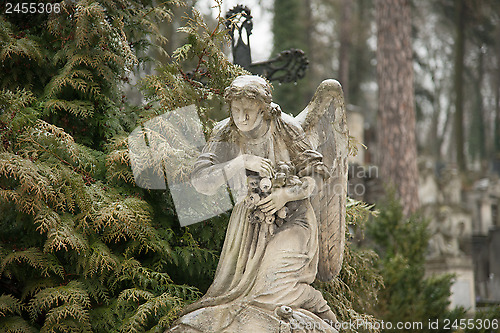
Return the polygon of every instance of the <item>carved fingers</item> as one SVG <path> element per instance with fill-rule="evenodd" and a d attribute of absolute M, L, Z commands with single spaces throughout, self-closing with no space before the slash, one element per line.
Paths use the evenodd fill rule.
<path fill-rule="evenodd" d="M 262 159 L 259 174 L 263 177 L 272 177 L 274 172 L 274 170 L 272 166 L 271 161 L 267 159 Z"/>
<path fill-rule="evenodd" d="M 276 200 L 273 200 L 272 195 L 269 196 L 261 200 L 258 204 L 258 205 L 263 213 L 264 212 L 267 215 L 271 215 L 275 213 L 278 209 Z"/>
<path fill-rule="evenodd" d="M 263 177 L 272 177 L 274 170 L 272 164 L 270 160 L 262 157 L 248 154 L 244 154 L 243 158 L 246 169 L 257 172 Z"/>
<path fill-rule="evenodd" d="M 286 197 L 285 193 L 283 189 L 277 189 L 272 193 L 268 196 L 259 201 L 257 204 L 262 212 L 263 212 L 267 215 L 272 215 L 282 208 L 288 201 Z"/>
<path fill-rule="evenodd" d="M 257 166 L 255 171 L 259 172 L 260 176 L 263 177 L 272 177 L 273 173 L 273 168 L 270 160 L 262 157 L 254 156 L 256 157 L 255 162 Z"/>

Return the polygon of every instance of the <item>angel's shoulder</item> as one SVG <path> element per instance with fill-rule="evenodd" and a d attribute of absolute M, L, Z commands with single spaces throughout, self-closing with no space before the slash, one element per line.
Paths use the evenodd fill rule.
<path fill-rule="evenodd" d="M 216 123 L 213 128 L 209 137 L 213 140 L 218 140 L 222 138 L 228 134 L 230 130 L 230 118 L 228 117 Z"/>
<path fill-rule="evenodd" d="M 280 116 L 280 119 L 285 129 L 288 133 L 294 137 L 299 138 L 303 137 L 305 134 L 303 129 L 300 123 L 292 116 L 283 112 L 282 112 Z"/>
<path fill-rule="evenodd" d="M 229 126 L 229 124 L 230 118 L 228 117 L 216 123 L 214 127 L 213 128 L 212 133 L 216 133 L 220 131 L 220 130 Z"/>

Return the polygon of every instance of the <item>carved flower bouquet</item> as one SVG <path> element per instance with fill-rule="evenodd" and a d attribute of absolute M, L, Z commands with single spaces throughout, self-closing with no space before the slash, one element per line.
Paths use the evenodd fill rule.
<path fill-rule="evenodd" d="M 249 215 L 250 219 L 250 223 L 266 223 L 269 227 L 269 233 L 274 234 L 275 228 L 283 224 L 288 214 L 288 208 L 286 205 L 273 214 L 263 212 L 257 205 L 258 202 L 270 195 L 274 187 L 275 188 L 301 186 L 302 182 L 296 174 L 296 169 L 291 162 L 286 162 L 280 161 L 277 164 L 273 177 L 262 177 L 255 173 L 247 176 L 248 193 L 244 200 L 246 205 L 251 211 Z"/>

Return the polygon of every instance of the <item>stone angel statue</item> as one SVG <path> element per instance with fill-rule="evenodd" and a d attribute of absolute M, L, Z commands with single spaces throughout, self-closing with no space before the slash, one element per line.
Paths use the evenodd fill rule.
<path fill-rule="evenodd" d="M 295 118 L 282 112 L 279 106 L 272 102 L 271 87 L 261 76 L 238 76 L 225 91 L 225 97 L 230 109 L 230 117 L 218 123 L 195 164 L 191 182 L 197 191 L 209 195 L 222 185 L 232 188 L 235 204 L 230 219 L 225 240 L 213 283 L 201 299 L 185 308 L 182 315 L 167 332 L 173 333 L 216 332 L 238 333 L 249 332 L 335 332 L 336 317 L 319 291 L 310 285 L 317 278 L 324 281 L 333 279 L 341 269 L 344 244 L 347 185 L 347 147 L 348 137 L 342 88 L 336 80 L 327 80 L 321 83 L 308 106 Z"/>

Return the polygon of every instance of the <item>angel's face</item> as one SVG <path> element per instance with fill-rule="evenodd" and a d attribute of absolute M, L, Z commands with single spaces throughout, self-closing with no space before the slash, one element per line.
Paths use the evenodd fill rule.
<path fill-rule="evenodd" d="M 244 132 L 248 132 L 253 130 L 257 128 L 262 124 L 265 106 L 263 103 L 257 100 L 244 97 L 233 100 L 231 103 L 231 107 L 232 117 L 235 124 L 240 131 Z"/>

